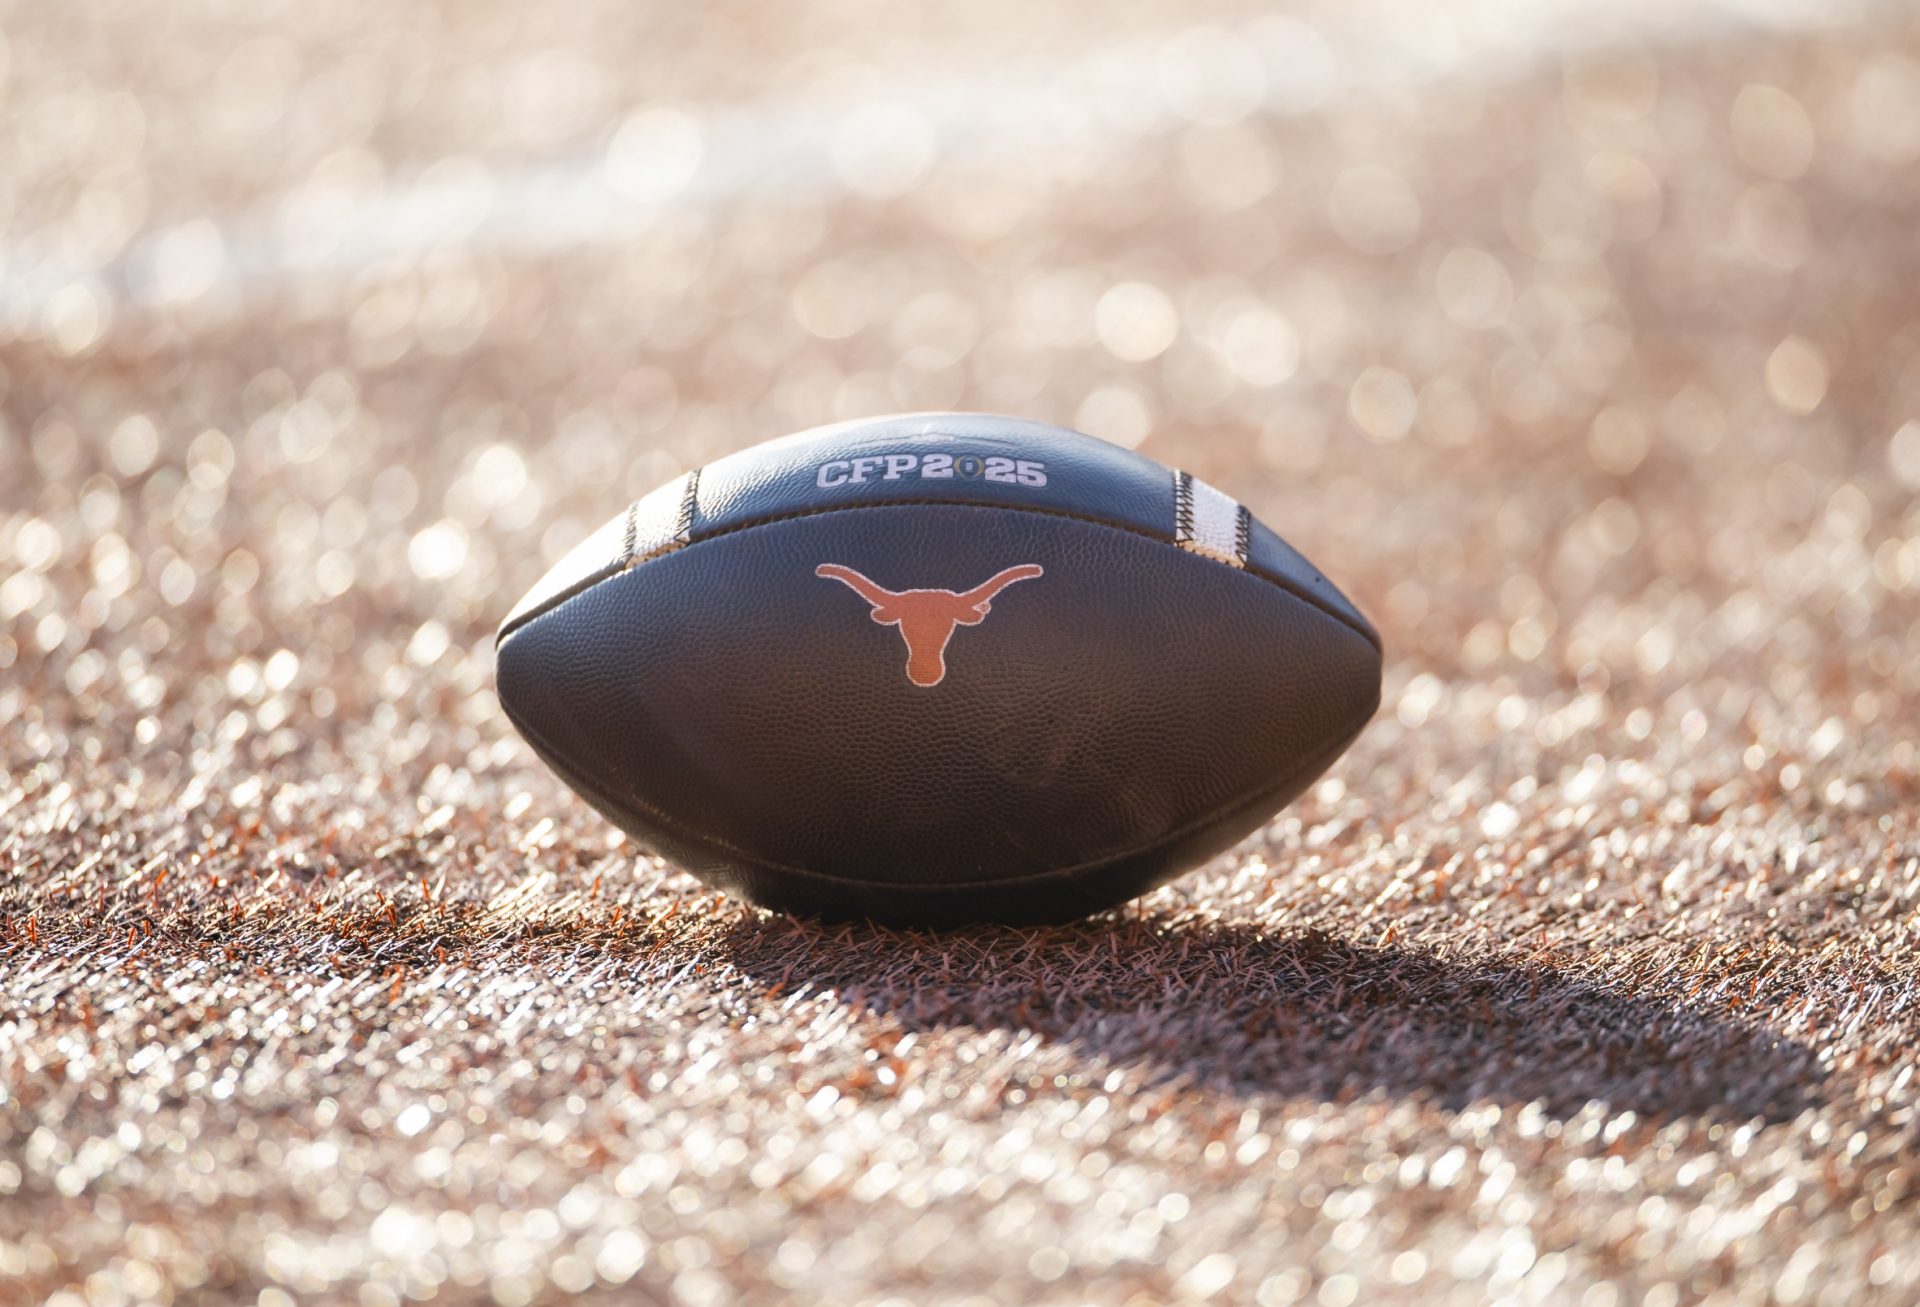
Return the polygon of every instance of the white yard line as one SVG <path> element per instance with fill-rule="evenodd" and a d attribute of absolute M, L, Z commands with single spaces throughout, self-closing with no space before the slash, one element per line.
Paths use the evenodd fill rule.
<path fill-rule="evenodd" d="M 531 164 L 448 158 L 357 194 L 301 185 L 247 212 L 144 233 L 104 267 L 87 267 L 27 254 L 45 241 L 0 247 L 0 335 L 54 329 L 63 312 L 100 316 L 207 296 L 229 307 L 291 279 L 351 280 L 408 265 L 429 252 L 535 257 L 580 246 L 634 242 L 664 209 L 713 208 L 758 196 L 775 205 L 897 193 L 935 171 L 1000 169 L 1049 163 L 1084 172 L 1123 147 L 1203 121 L 1308 115 L 1449 82 L 1490 85 L 1572 56 L 1613 46 L 1669 48 L 1754 33 L 1841 27 L 1902 7 L 1898 0 L 1511 0 L 1380 0 L 1376 4 L 1326 3 L 1309 23 L 1282 16 L 1126 38 L 1059 60 L 1028 55 L 957 76 L 905 78 L 884 97 L 819 94 L 754 101 L 692 113 L 665 107 L 639 112 L 593 154 Z"/>

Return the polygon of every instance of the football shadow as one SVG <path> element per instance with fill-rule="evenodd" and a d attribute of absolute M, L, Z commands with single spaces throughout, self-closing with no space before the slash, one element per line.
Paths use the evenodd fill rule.
<path fill-rule="evenodd" d="M 1124 1068 L 1153 1080 L 1240 1095 L 1342 1102 L 1375 1090 L 1458 1109 L 1472 1102 L 1535 1103 L 1561 1119 L 1595 1101 L 1657 1121 L 1691 1114 L 1786 1121 L 1817 1102 L 1822 1072 L 1812 1049 L 1772 1031 L 1753 1016 L 1723 1015 L 1684 1002 L 1635 996 L 1577 978 L 1549 964 L 1507 958 L 1459 962 L 1413 947 L 1371 947 L 1318 931 L 1274 935 L 1231 924 L 1181 924 L 1131 916 L 1042 930 L 978 929 L 936 936 L 754 915 L 732 929 L 721 947 L 733 965 L 772 995 L 820 994 L 918 1033 L 963 1028 L 1027 1032 L 1071 1051 L 1097 1075 Z"/>

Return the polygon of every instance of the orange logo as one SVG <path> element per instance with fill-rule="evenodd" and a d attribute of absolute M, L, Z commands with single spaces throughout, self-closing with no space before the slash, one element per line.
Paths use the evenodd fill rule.
<path fill-rule="evenodd" d="M 990 601 L 1003 589 L 1017 582 L 1043 576 L 1042 566 L 1029 564 L 1007 568 L 979 586 L 962 594 L 937 588 L 894 592 L 885 589 L 860 573 L 838 564 L 823 564 L 816 568 L 816 576 L 839 580 L 872 604 L 871 619 L 880 624 L 898 626 L 908 650 L 907 677 L 916 686 L 929 687 L 939 684 L 945 676 L 944 652 L 956 626 L 980 624 L 990 611 Z"/>

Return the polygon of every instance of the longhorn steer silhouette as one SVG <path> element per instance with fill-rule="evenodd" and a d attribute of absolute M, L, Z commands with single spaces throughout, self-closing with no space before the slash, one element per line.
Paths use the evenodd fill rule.
<path fill-rule="evenodd" d="M 963 593 L 940 589 L 920 589 L 897 592 L 887 590 L 860 573 L 839 564 L 823 564 L 816 568 L 816 576 L 842 581 L 872 605 L 871 619 L 880 624 L 897 626 L 908 648 L 907 678 L 916 686 L 929 687 L 939 684 L 945 675 L 944 651 L 957 625 L 979 625 L 990 611 L 990 601 L 1006 586 L 1043 575 L 1042 566 L 1029 564 L 1007 568 L 979 586 Z"/>

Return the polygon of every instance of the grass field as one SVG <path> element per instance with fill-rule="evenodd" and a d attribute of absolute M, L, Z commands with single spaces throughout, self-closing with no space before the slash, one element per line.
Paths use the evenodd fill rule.
<path fill-rule="evenodd" d="M 1920 17 L 1904 4 L 1421 2 L 737 6 L 9 4 L 0 26 L 0 1303 L 759 1303 L 1844 1304 L 1920 1301 L 1920 238 Z M 841 416 L 947 407 L 1030 414 L 1137 446 L 1242 498 L 1376 618 L 1389 650 L 1382 714 L 1324 781 L 1243 848 L 1121 912 L 1062 929 L 917 935 L 749 911 L 626 845 L 521 746 L 492 699 L 492 629 L 548 562 L 646 488 L 727 451 Z"/>

